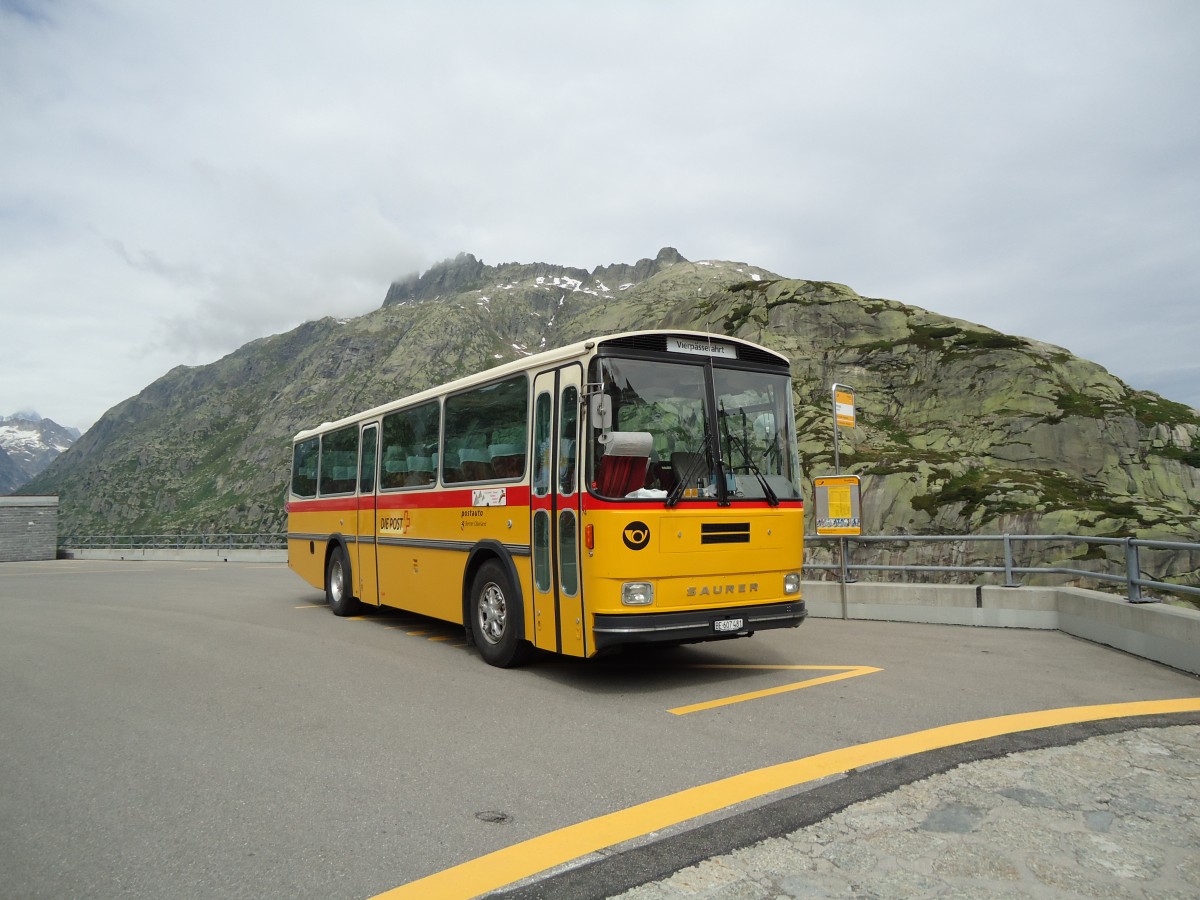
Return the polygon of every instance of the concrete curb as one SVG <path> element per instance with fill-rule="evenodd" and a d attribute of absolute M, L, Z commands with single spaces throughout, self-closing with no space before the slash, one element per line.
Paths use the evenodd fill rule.
<path fill-rule="evenodd" d="M 1158 603 L 1134 603 L 1110 594 L 1069 587 L 1014 587 L 928 584 L 860 583 L 847 584 L 845 610 L 841 598 L 842 585 L 832 582 L 804 582 L 803 593 L 810 615 L 815 617 L 1056 630 L 1191 673 L 1200 675 L 1200 611 Z"/>

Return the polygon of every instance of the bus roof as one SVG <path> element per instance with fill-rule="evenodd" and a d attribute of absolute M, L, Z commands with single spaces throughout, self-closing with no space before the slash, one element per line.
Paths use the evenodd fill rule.
<path fill-rule="evenodd" d="M 780 353 L 741 338 L 680 329 L 652 329 L 596 336 L 554 349 L 524 357 L 409 395 L 363 411 L 298 432 L 292 441 L 301 440 L 360 421 L 374 419 L 395 409 L 405 407 L 512 375 L 582 356 L 601 344 L 644 337 L 674 335 L 708 343 L 735 344 L 752 348 L 776 358 L 784 365 L 790 365 L 789 360 Z"/>

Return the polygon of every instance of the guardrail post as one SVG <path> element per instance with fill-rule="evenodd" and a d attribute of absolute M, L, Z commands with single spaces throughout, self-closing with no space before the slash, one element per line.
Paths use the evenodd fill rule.
<path fill-rule="evenodd" d="M 1005 587 L 1015 587 L 1019 586 L 1013 580 L 1013 560 L 1011 534 L 1004 534 L 1003 539 L 1005 578 Z"/>
<path fill-rule="evenodd" d="M 1140 579 L 1141 575 L 1138 549 L 1133 538 L 1125 538 L 1127 576 L 1127 598 L 1130 603 L 1144 602 L 1141 591 Z"/>

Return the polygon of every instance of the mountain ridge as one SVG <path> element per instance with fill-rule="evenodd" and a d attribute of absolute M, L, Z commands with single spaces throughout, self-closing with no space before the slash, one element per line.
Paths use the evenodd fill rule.
<path fill-rule="evenodd" d="M 1074 533 L 1200 540 L 1200 413 L 1148 392 L 1135 391 L 1099 366 L 1059 348 L 895 301 L 861 296 L 845 285 L 784 277 L 745 263 L 718 260 L 690 261 L 668 247 L 652 259 L 585 270 L 542 263 L 488 265 L 465 253 L 391 286 L 380 308 L 354 320 L 321 319 L 250 343 L 208 366 L 174 369 L 107 414 L 33 484 L 35 490 L 60 493 L 64 531 L 215 530 L 280 531 L 290 438 L 297 431 L 529 354 L 599 334 L 646 328 L 684 328 L 743 337 L 782 352 L 792 360 L 803 467 L 808 478 L 832 471 L 828 386 L 836 380 L 859 390 L 860 427 L 842 437 L 843 469 L 863 475 L 867 533 Z M 1200 561 L 1187 559 L 1177 565 L 1179 577 L 1191 577 Z"/>

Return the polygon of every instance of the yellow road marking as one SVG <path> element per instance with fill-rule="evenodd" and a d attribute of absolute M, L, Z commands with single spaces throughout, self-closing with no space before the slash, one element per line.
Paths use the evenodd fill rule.
<path fill-rule="evenodd" d="M 667 711 L 677 715 L 683 715 L 756 699 L 882 671 L 878 668 L 867 666 L 817 666 L 795 665 L 724 665 L 715 664 L 694 666 L 694 668 L 782 670 L 833 671 L 837 674 L 802 681 L 714 700 L 674 708 Z"/>
<path fill-rule="evenodd" d="M 325 608 L 325 604 L 312 604 L 310 605 L 297 606 L 293 609 L 310 609 Z"/>
<path fill-rule="evenodd" d="M 372 900 L 411 900 L 435 896 L 444 900 L 466 900 L 592 853 L 770 793 L 895 758 L 994 737 L 1041 728 L 1124 717 L 1200 711 L 1200 697 L 1182 699 L 1134 702 L 1059 709 L 1002 716 L 948 725 L 832 751 L 759 769 L 695 787 L 553 831 L 496 851 L 379 894 Z"/>

